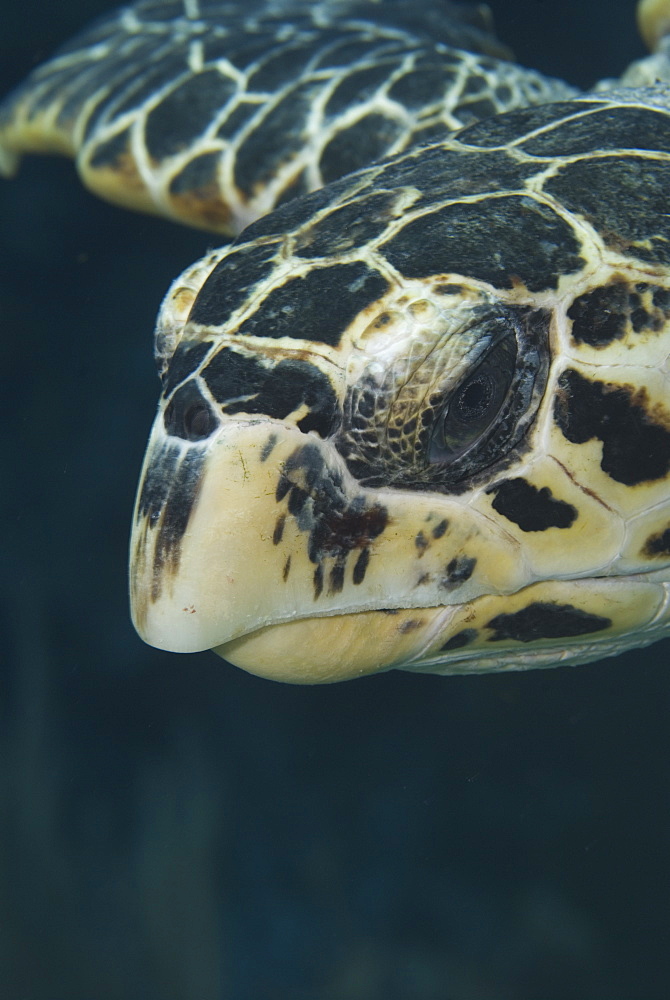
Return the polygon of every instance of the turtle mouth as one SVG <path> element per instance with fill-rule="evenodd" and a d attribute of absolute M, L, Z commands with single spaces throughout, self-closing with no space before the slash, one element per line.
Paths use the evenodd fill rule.
<path fill-rule="evenodd" d="M 406 665 L 421 655 L 450 612 L 450 608 L 419 608 L 415 609 L 388 609 L 299 619 L 267 626 L 214 648 L 214 652 L 232 664 L 264 678 L 291 683 L 320 684 L 352 679 Z"/>
<path fill-rule="evenodd" d="M 397 667 L 417 672 L 451 674 L 530 669 L 588 662 L 625 651 L 631 630 L 638 632 L 637 645 L 654 642 L 665 627 L 663 588 L 652 573 L 640 573 L 628 578 L 598 577 L 570 580 L 549 580 L 530 585 L 513 594 L 485 595 L 463 605 L 406 609 L 389 609 L 306 619 L 269 626 L 215 648 L 214 652 L 233 664 L 262 677 L 292 683 L 324 683 L 352 679 Z"/>

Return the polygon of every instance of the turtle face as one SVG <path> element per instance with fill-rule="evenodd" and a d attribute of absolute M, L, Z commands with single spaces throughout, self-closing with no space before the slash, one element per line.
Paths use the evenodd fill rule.
<path fill-rule="evenodd" d="M 627 152 L 560 157 L 560 127 L 539 136 L 537 111 L 531 128 L 535 153 L 502 148 L 501 121 L 477 126 L 453 140 L 381 163 L 274 213 L 248 229 L 237 243 L 202 260 L 177 280 L 163 306 L 156 341 L 165 384 L 139 488 L 131 548 L 131 586 L 134 621 L 147 642 L 171 650 L 215 649 L 230 661 L 260 674 L 291 681 L 330 681 L 397 666 L 445 673 L 582 662 L 655 640 L 667 630 L 666 591 L 670 583 L 670 411 L 667 404 L 670 279 L 659 193 L 669 182 L 666 160 L 650 161 Z M 564 110 L 567 139 L 596 131 L 600 107 L 610 138 L 616 118 L 605 102 L 584 101 Z M 637 147 L 642 143 L 622 105 L 622 134 Z M 627 211 L 612 212 L 618 182 Z M 519 137 L 520 123 L 511 115 L 504 127 Z"/>
<path fill-rule="evenodd" d="M 335 344 L 230 333 L 212 337 L 212 325 L 190 318 L 166 371 L 163 398 L 151 437 L 138 498 L 132 547 L 132 594 L 136 625 L 148 642 L 177 651 L 215 647 L 234 662 L 296 680 L 308 671 L 319 679 L 353 675 L 402 662 L 424 650 L 460 604 L 484 594 L 522 587 L 527 578 L 508 533 L 470 505 L 472 490 L 528 449 L 527 430 L 539 406 L 547 377 L 547 312 L 507 306 L 474 287 L 404 282 L 359 312 Z M 208 293 L 206 281 L 190 313 L 197 318 Z M 207 279 L 216 284 L 228 260 L 224 257 Z M 289 646 L 277 665 L 277 649 Z"/>
<path fill-rule="evenodd" d="M 667 432 L 639 407 L 642 395 L 593 379 L 593 353 L 601 348 L 582 343 L 580 330 L 601 337 L 590 311 L 609 302 L 609 325 L 619 302 L 619 324 L 634 338 L 632 310 L 648 304 L 650 331 L 670 311 L 661 290 L 609 283 L 554 310 L 513 304 L 512 298 L 463 283 L 401 281 L 354 316 L 335 343 L 307 339 L 218 330 L 200 310 L 218 308 L 207 297 L 227 268 L 233 250 L 200 263 L 176 283 L 160 317 L 158 347 L 164 355 L 179 340 L 164 373 L 164 392 L 151 436 L 137 500 L 132 543 L 131 584 L 134 621 L 147 642 L 176 652 L 213 648 L 227 659 L 254 672 L 289 681 L 330 681 L 396 666 L 444 672 L 526 666 L 599 655 L 616 646 L 620 635 L 653 618 L 661 604 L 661 590 L 649 575 L 608 577 L 617 564 L 627 575 L 633 552 L 637 570 L 657 566 L 668 554 L 664 476 L 670 459 Z M 653 534 L 640 492 L 630 494 L 625 481 L 645 479 L 632 452 L 647 434 L 655 501 Z M 627 520 L 586 485 L 601 475 L 600 491 L 613 476 L 633 502 Z M 551 344 L 570 327 L 571 357 L 551 357 Z M 637 412 L 638 427 L 619 453 L 615 441 Z M 258 297 L 265 302 L 287 282 L 282 271 Z M 189 320 L 178 326 L 192 301 Z"/>

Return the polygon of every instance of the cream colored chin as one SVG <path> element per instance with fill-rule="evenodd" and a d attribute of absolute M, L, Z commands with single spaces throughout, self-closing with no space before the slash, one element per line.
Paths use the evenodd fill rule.
<path fill-rule="evenodd" d="M 416 657 L 426 646 L 436 615 L 443 618 L 445 610 L 433 608 L 366 612 L 303 619 L 265 627 L 236 640 L 217 647 L 213 651 L 231 663 L 261 677 L 289 683 L 310 684 L 327 683 L 356 678 L 401 665 Z"/>

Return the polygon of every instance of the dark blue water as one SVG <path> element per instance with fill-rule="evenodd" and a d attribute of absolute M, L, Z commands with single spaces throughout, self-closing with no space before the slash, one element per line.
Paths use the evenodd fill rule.
<path fill-rule="evenodd" d="M 208 237 L 107 207 L 81 190 L 68 163 L 26 162 L 18 181 L 0 185 L 0 289 L 2 408 L 2 670 L 0 686 L 0 1000 L 641 1000 L 669 997 L 670 684 L 668 643 L 586 667 L 515 675 L 445 679 L 393 673 L 332 688 L 288 688 L 251 677 L 208 654 L 171 657 L 141 645 L 127 619 L 126 544 L 136 479 L 157 395 L 149 342 L 156 308 L 171 279 L 211 242 Z M 641 54 L 629 0 L 561 3 L 527 0 L 495 4 L 499 32 L 527 63 L 585 85 Z M 93 1 L 55 5 L 26 0 L 0 15 L 2 91 L 107 3 Z"/>

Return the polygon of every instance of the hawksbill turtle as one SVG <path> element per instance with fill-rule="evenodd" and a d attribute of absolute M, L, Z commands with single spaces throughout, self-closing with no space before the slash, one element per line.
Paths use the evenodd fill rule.
<path fill-rule="evenodd" d="M 173 282 L 158 315 L 154 347 L 163 389 L 140 479 L 132 528 L 130 578 L 133 621 L 148 643 L 177 652 L 213 648 L 231 662 L 261 675 L 297 682 L 334 681 L 394 667 L 445 674 L 581 663 L 655 641 L 670 632 L 670 224 L 670 72 L 667 1 L 644 0 L 639 9 L 642 32 L 654 54 L 588 94 L 518 66 L 494 36 L 486 9 L 368 0 L 172 0 L 143 0 L 97 22 L 33 73 L 0 107 L 0 168 L 10 176 L 26 151 L 73 155 L 86 186 L 111 201 L 238 238 L 198 260 Z"/>

